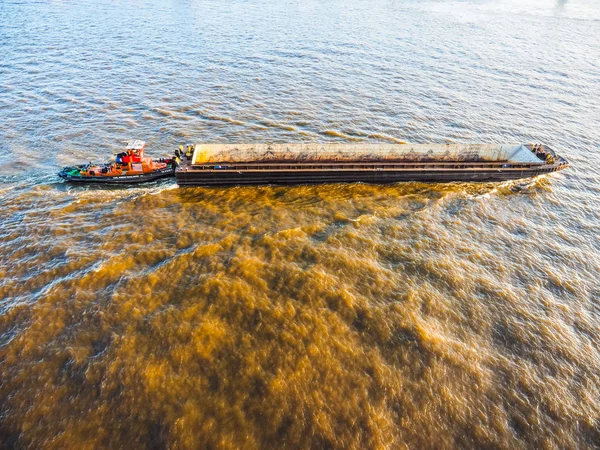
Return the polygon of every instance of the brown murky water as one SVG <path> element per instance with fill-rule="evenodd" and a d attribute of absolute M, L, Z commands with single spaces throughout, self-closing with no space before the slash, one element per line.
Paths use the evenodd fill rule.
<path fill-rule="evenodd" d="M 3 437 L 6 442 L 54 448 L 141 447 L 388 447 L 584 447 L 598 441 L 597 307 L 589 290 L 599 261 L 586 262 L 582 250 L 557 243 L 551 228 L 539 229 L 512 204 L 525 198 L 535 210 L 554 198 L 549 180 L 541 178 L 513 193 L 514 185 L 467 185 L 327 186 L 286 188 L 180 189 L 167 187 L 131 191 L 64 191 L 42 186 L 20 199 L 46 214 L 23 214 L 18 221 L 4 224 L 4 239 L 18 240 L 8 257 L 21 263 L 3 268 L 2 296 L 21 299 L 4 310 L 0 324 L 4 330 L 2 399 L 7 412 Z M 569 259 L 561 268 L 551 263 L 556 257 Z"/>
<path fill-rule="evenodd" d="M 250 2 L 169 4 L 158 0 L 117 7 L 110 3 L 3 3 L 0 7 L 5 62 L 0 68 L 0 181 L 0 441 L 3 448 L 434 448 L 589 448 L 600 446 L 600 170 L 597 93 L 599 9 L 580 3 L 415 2 L 305 6 L 286 2 L 269 6 Z M 127 137 L 147 137 L 154 155 L 175 148 L 181 139 L 218 142 L 332 140 L 548 142 L 575 164 L 568 171 L 523 182 L 499 184 L 455 184 L 341 185 L 212 189 L 178 188 L 170 181 L 126 190 L 72 187 L 54 179 L 59 166 L 103 157 Z M 135 16 L 146 30 L 138 36 L 124 25 Z M 181 19 L 189 32 L 183 42 L 171 26 Z"/>

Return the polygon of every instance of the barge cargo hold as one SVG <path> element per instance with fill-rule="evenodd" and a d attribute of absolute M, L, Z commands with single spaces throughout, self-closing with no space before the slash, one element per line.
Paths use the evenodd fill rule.
<path fill-rule="evenodd" d="M 182 161 L 175 173 L 178 184 L 182 186 L 198 185 L 207 186 L 270 184 L 297 184 L 346 182 L 389 183 L 404 181 L 443 182 L 459 181 L 470 182 L 510 180 L 531 177 L 557 171 L 568 167 L 569 163 L 547 146 L 531 144 L 501 145 L 485 144 L 309 144 L 198 144 L 194 146 L 193 153 Z"/>

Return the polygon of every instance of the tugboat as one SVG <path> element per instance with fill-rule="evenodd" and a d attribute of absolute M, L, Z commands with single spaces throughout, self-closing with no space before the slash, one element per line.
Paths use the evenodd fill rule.
<path fill-rule="evenodd" d="M 167 158 L 153 159 L 144 155 L 145 142 L 138 140 L 128 141 L 125 151 L 117 154 L 114 161 L 102 164 L 95 164 L 91 163 L 63 168 L 57 175 L 61 178 L 70 182 L 108 184 L 129 184 L 153 181 L 161 178 L 173 176 L 179 159 L 177 155 L 173 158 Z"/>

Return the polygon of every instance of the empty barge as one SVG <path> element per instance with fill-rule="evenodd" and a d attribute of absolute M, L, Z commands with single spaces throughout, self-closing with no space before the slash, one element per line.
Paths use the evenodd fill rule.
<path fill-rule="evenodd" d="M 295 184 L 349 182 L 388 183 L 404 181 L 440 182 L 461 181 L 465 182 L 510 180 L 535 176 L 557 171 L 568 167 L 569 163 L 547 146 L 532 144 L 498 145 L 490 144 L 331 144 L 311 144 L 199 144 L 190 147 L 190 151 L 182 160 L 175 173 L 178 184 L 182 186 L 199 185 L 207 186 L 215 185 Z"/>

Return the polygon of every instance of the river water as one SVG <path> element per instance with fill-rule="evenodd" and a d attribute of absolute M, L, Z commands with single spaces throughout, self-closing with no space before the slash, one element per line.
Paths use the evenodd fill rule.
<path fill-rule="evenodd" d="M 579 0 L 316 1 L 85 0 L 1 1 L 0 10 L 0 440 L 5 448 L 432 448 L 588 448 L 600 445 L 600 2 Z M 499 184 L 328 185 L 291 187 L 177 188 L 173 180 L 130 189 L 84 188 L 64 184 L 54 175 L 63 165 L 108 159 L 128 138 L 146 139 L 151 156 L 166 156 L 185 142 L 544 142 L 571 161 L 569 170 L 532 180 Z"/>

